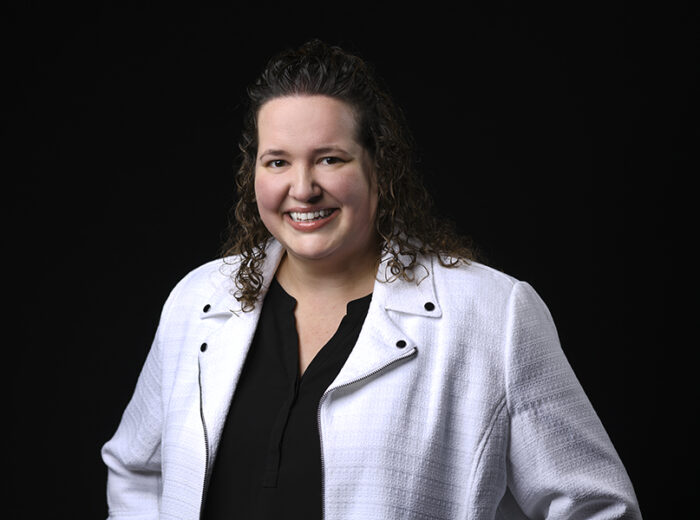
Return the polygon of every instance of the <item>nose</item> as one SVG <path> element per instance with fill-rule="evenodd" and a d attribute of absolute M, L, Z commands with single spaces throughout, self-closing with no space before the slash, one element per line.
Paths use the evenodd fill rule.
<path fill-rule="evenodd" d="M 305 165 L 299 165 L 291 172 L 291 177 L 289 191 L 289 196 L 297 200 L 305 202 L 311 202 L 317 199 L 321 196 L 322 190 L 316 181 L 313 170 Z"/>

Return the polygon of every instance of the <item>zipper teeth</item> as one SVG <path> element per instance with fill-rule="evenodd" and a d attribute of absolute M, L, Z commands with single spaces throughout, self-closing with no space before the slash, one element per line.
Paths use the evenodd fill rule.
<path fill-rule="evenodd" d="M 338 389 L 343 388 L 364 380 L 372 376 L 385 369 L 393 364 L 411 357 L 416 354 L 418 349 L 415 347 L 402 356 L 387 363 L 367 374 L 358 378 L 328 390 L 326 390 L 319 400 L 319 405 L 317 411 L 317 421 L 319 437 L 321 470 L 321 504 L 322 518 L 325 518 L 325 489 L 324 476 L 325 472 L 324 467 L 324 456 L 321 425 L 321 407 L 327 396 L 332 392 Z"/>
<path fill-rule="evenodd" d="M 200 415 L 203 429 L 205 448 L 205 469 L 200 505 L 200 512 L 199 514 L 200 520 L 202 516 L 209 475 L 209 450 L 208 433 L 205 420 L 203 405 L 203 399 L 201 379 L 201 362 L 198 367 L 198 377 L 200 408 Z"/>

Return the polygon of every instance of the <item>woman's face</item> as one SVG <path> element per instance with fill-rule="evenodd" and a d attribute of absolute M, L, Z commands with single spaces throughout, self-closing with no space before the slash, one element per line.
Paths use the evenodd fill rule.
<path fill-rule="evenodd" d="M 265 103 L 258 112 L 258 152 L 255 168 L 255 190 L 258 210 L 264 224 L 273 236 L 284 245 L 289 255 L 297 259 L 336 263 L 342 267 L 345 262 L 366 260 L 376 255 L 377 234 L 374 227 L 377 205 L 377 191 L 370 155 L 358 142 L 355 113 L 346 102 L 324 96 L 297 96 L 276 98 Z"/>

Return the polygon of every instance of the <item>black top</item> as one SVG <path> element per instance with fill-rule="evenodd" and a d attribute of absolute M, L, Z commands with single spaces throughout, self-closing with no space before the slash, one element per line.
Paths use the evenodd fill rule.
<path fill-rule="evenodd" d="M 298 342 L 294 312 L 296 302 L 274 279 L 265 298 L 256 332 L 229 410 L 209 482 L 202 518 L 208 520 L 303 518 L 307 520 L 322 519 L 322 484 L 320 446 L 317 418 L 320 397 L 336 377 L 354 347 L 370 304 L 371 294 L 347 304 L 347 312 L 334 335 L 315 357 L 300 377 Z"/>

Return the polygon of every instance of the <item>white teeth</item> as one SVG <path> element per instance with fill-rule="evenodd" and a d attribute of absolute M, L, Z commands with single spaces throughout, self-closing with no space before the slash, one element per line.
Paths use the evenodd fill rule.
<path fill-rule="evenodd" d="M 327 217 L 331 214 L 333 210 L 329 209 L 324 209 L 319 211 L 307 212 L 289 212 L 290 217 L 295 221 L 300 222 L 318 219 Z"/>

